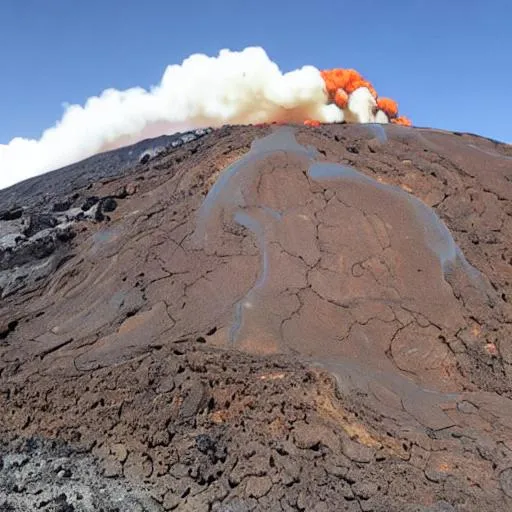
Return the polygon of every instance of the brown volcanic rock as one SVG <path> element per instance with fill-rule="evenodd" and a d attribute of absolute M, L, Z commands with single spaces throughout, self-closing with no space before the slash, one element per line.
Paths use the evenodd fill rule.
<path fill-rule="evenodd" d="M 66 191 L 80 198 L 116 198 L 117 207 L 103 216 L 73 217 L 70 221 L 74 236 L 60 241 L 44 274 L 29 270 L 47 263 L 45 259 L 27 260 L 25 272 L 4 296 L 0 312 L 0 433 L 8 450 L 24 453 L 19 440 L 37 438 L 64 441 L 77 462 L 84 451 L 97 457 L 101 474 L 81 478 L 80 483 L 93 490 L 105 479 L 123 477 L 119 485 L 136 485 L 139 510 L 449 510 L 509 510 L 512 505 L 512 318 L 510 307 L 512 268 L 512 148 L 474 136 L 402 127 L 330 126 L 313 129 L 226 127 L 105 181 Z M 0 502 L 36 504 L 26 493 L 12 500 L 0 487 Z M 23 222 L 9 217 L 6 240 Z M 76 510 L 91 510 L 72 495 L 66 496 Z M 35 203 L 27 215 L 48 215 Z M 59 482 L 44 484 L 58 495 Z M 4 270 L 10 279 L 18 270 L 12 266 Z M 53 510 L 50 500 L 41 510 Z"/>

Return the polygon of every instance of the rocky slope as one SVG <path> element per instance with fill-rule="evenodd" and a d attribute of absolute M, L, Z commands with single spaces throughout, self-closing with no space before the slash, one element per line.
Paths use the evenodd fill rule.
<path fill-rule="evenodd" d="M 366 511 L 509 510 L 512 505 L 512 313 L 512 147 L 474 136 L 392 126 L 329 125 L 316 128 L 227 127 L 172 143 L 175 138 L 112 152 L 0 192 L 0 437 L 3 445 L 0 467 L 0 510 L 223 510 L 343 510 Z"/>

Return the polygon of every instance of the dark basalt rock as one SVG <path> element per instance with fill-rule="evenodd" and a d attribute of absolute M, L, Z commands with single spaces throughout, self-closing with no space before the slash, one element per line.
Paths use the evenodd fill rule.
<path fill-rule="evenodd" d="M 58 222 L 56 218 L 49 214 L 42 213 L 40 214 L 31 214 L 29 218 L 28 226 L 24 232 L 24 236 L 31 237 L 41 231 L 57 226 Z"/>
<path fill-rule="evenodd" d="M 117 208 L 117 204 L 116 200 L 112 197 L 106 197 L 101 200 L 101 206 L 103 211 L 106 212 L 113 212 Z"/>
<path fill-rule="evenodd" d="M 6 221 L 15 220 L 21 218 L 21 217 L 23 213 L 23 209 L 18 207 L 15 207 L 8 210 L 0 212 L 0 220 L 2 221 Z"/>
<path fill-rule="evenodd" d="M 53 204 L 52 209 L 55 212 L 63 212 L 67 210 L 72 207 L 73 201 L 69 199 L 61 202 L 57 202 Z"/>
<path fill-rule="evenodd" d="M 96 196 L 90 196 L 92 197 L 87 197 L 84 203 L 82 204 L 81 208 L 84 212 L 89 210 L 95 205 L 99 202 L 100 198 Z"/>

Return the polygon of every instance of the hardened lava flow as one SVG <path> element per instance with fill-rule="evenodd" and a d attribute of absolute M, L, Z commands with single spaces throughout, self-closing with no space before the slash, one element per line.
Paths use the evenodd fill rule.
<path fill-rule="evenodd" d="M 280 127 L 231 126 L 181 137 L 114 151 L 0 191 L 0 446 L 0 510 L 57 510 L 232 511 L 238 510 L 457 511 L 506 511 L 512 507 L 512 263 L 512 151 L 509 146 L 471 135 L 412 128 L 391 123 Z"/>

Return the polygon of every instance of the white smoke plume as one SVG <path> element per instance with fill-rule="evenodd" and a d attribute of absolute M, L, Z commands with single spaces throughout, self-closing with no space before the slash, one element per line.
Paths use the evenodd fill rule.
<path fill-rule="evenodd" d="M 221 50 L 217 58 L 195 53 L 180 64 L 167 66 L 159 85 L 150 89 L 134 88 L 123 91 L 107 89 L 97 97 L 89 98 L 83 106 L 73 105 L 67 107 L 60 121 L 44 132 L 39 140 L 16 137 L 5 145 L 0 145 L 0 189 L 25 179 L 81 160 L 104 150 L 112 149 L 150 137 L 206 126 L 216 127 L 225 124 L 247 124 L 279 121 L 298 122 L 309 120 L 324 122 L 371 122 L 378 118 L 379 122 L 388 121 L 382 110 L 377 113 L 375 98 L 364 87 L 350 95 L 347 107 L 343 110 L 330 101 L 321 71 L 311 65 L 283 74 L 262 48 L 251 47 L 239 52 Z"/>

